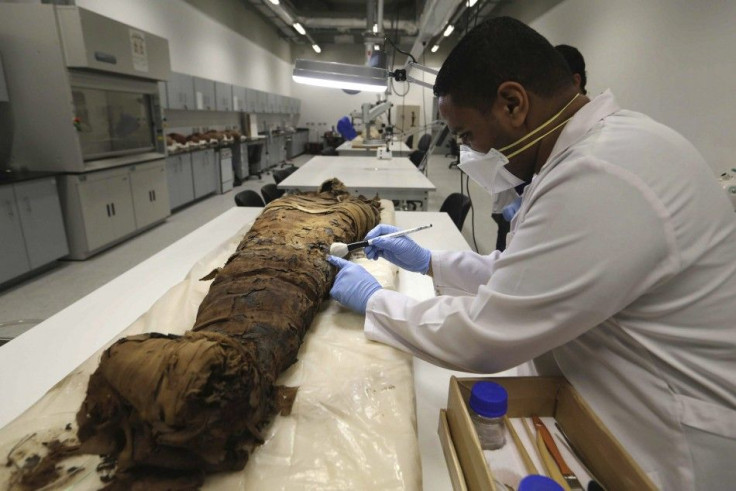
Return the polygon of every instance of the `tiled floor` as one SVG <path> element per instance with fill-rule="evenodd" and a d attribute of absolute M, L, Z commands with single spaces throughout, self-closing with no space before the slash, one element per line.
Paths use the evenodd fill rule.
<path fill-rule="evenodd" d="M 121 244 L 84 261 L 59 261 L 55 267 L 42 274 L 0 292 L 0 331 L 26 319 L 29 325 L 36 321 L 41 321 L 70 305 L 152 255 L 234 206 L 233 195 L 243 189 L 259 190 L 263 185 L 273 181 L 271 174 L 262 174 L 261 179 L 251 178 L 230 192 L 206 198 L 174 213 L 162 224 Z M 460 172 L 455 168 L 447 168 L 452 159 L 439 155 L 433 155 L 428 165 L 428 176 L 438 189 L 430 194 L 428 211 L 437 211 L 448 194 L 459 191 L 460 185 Z M 495 242 L 495 227 L 490 217 L 490 197 L 471 184 L 471 196 L 474 200 L 476 236 L 481 252 L 488 253 Z M 466 239 L 472 245 L 472 210 L 463 229 Z M 301 165 L 312 156 L 302 155 L 293 160 L 295 165 Z"/>

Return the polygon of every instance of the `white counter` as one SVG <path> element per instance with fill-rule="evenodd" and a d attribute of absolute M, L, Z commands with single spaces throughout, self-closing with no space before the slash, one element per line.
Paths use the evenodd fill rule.
<path fill-rule="evenodd" d="M 397 157 L 387 160 L 379 159 L 375 157 L 355 157 L 315 156 L 296 171 L 278 184 L 277 188 L 288 191 L 316 191 L 324 181 L 334 178 L 340 179 L 351 193 L 368 197 L 378 194 L 385 199 L 401 201 L 423 201 L 425 211 L 427 207 L 428 192 L 436 190 L 434 184 L 406 157 Z"/>

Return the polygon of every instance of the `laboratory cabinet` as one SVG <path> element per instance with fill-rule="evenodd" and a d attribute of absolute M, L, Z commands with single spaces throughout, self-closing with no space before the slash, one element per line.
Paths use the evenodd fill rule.
<path fill-rule="evenodd" d="M 232 86 L 232 107 L 234 111 L 239 112 L 246 111 L 246 93 L 247 89 L 243 87 L 239 86 Z"/>
<path fill-rule="evenodd" d="M 233 111 L 233 88 L 231 84 L 219 82 L 215 82 L 215 107 L 217 111 Z"/>
<path fill-rule="evenodd" d="M 209 194 L 215 193 L 218 188 L 219 173 L 217 164 L 215 158 L 215 149 L 206 149 L 203 150 L 191 152 L 191 156 L 192 172 L 194 188 L 194 198 L 196 199 Z"/>
<path fill-rule="evenodd" d="M 307 130 L 298 130 L 291 135 L 291 139 L 290 143 L 287 139 L 287 158 L 291 158 L 299 155 L 305 152 L 308 141 L 308 134 L 309 134 Z"/>
<path fill-rule="evenodd" d="M 166 83 L 167 89 L 167 109 L 192 110 L 196 109 L 194 90 L 194 81 L 192 76 L 180 73 L 171 72 L 170 77 Z"/>
<path fill-rule="evenodd" d="M 97 252 L 154 224 L 164 220 L 170 213 L 165 164 L 164 158 L 155 161 L 102 171 L 80 174 L 69 174 L 61 177 L 61 194 L 70 246 L 70 258 L 75 259 L 85 259 Z"/>
<path fill-rule="evenodd" d="M 245 98 L 245 112 L 250 113 L 257 113 L 258 101 L 257 103 L 258 91 L 253 89 L 246 88 Z"/>
<path fill-rule="evenodd" d="M 0 186 L 0 228 L 2 236 L 0 243 L 0 284 L 52 262 L 66 255 L 69 251 L 55 178 L 48 177 Z"/>
<path fill-rule="evenodd" d="M 166 160 L 166 164 L 167 180 L 169 192 L 169 204 L 171 211 L 194 200 L 194 189 L 191 154 L 187 153 L 180 153 L 182 154 L 169 155 Z"/>
<path fill-rule="evenodd" d="M 166 165 L 156 165 L 144 164 L 130 166 L 131 191 L 135 216 L 136 228 L 141 229 L 150 225 L 170 214 Z"/>
<path fill-rule="evenodd" d="M 282 163 L 286 160 L 286 134 L 280 134 L 278 135 L 269 135 L 266 147 L 267 151 L 267 168 L 274 167 Z"/>
<path fill-rule="evenodd" d="M 198 77 L 194 77 L 194 86 L 196 105 L 196 109 L 203 110 L 216 110 L 215 83 L 214 81 Z"/>

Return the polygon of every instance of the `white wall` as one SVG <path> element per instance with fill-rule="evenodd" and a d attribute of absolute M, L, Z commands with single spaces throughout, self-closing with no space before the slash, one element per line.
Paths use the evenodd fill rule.
<path fill-rule="evenodd" d="M 274 55 L 270 51 L 283 51 L 284 46 L 273 46 L 271 50 L 266 49 L 220 23 L 191 5 L 181 0 L 76 0 L 76 5 L 168 39 L 172 70 L 223 82 L 236 84 L 261 90 L 287 95 L 291 95 L 291 79 L 292 63 Z M 230 7 L 235 10 L 246 8 L 237 0 L 217 0 L 218 4 L 224 2 L 234 3 Z M 242 29 L 249 29 L 246 24 Z"/>
<path fill-rule="evenodd" d="M 736 166 L 736 97 L 732 94 L 736 75 L 736 26 L 736 2 L 725 0 L 615 0 L 566 0 L 530 24 L 554 44 L 566 43 L 575 46 L 584 54 L 587 67 L 589 95 L 594 95 L 608 88 L 612 89 L 622 107 L 642 112 L 680 132 L 696 146 L 717 173 Z"/>

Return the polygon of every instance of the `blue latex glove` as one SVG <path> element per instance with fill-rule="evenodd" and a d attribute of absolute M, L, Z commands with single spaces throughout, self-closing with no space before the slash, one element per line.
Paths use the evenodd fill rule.
<path fill-rule="evenodd" d="M 513 202 L 505 206 L 502 211 L 502 214 L 505 220 L 509 222 L 511 221 L 518 211 L 520 207 L 522 199 L 521 197 L 516 197 Z"/>
<path fill-rule="evenodd" d="M 382 238 L 380 236 L 401 230 L 398 228 L 390 225 L 380 224 L 375 227 L 366 235 L 365 240 L 375 238 L 372 245 L 367 246 L 364 251 L 366 255 L 369 259 L 377 260 L 379 257 L 383 257 L 392 263 L 400 267 L 409 271 L 425 274 L 428 270 L 430 265 L 431 255 L 430 251 L 420 246 L 413 240 L 407 236 L 403 236 L 390 238 Z"/>
<path fill-rule="evenodd" d="M 351 262 L 335 256 L 330 255 L 327 260 L 331 264 L 339 268 L 332 289 L 329 291 L 332 297 L 345 306 L 362 314 L 365 314 L 367 303 L 369 299 L 374 293 L 382 288 L 375 278 L 362 267 Z"/>

